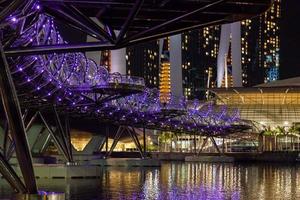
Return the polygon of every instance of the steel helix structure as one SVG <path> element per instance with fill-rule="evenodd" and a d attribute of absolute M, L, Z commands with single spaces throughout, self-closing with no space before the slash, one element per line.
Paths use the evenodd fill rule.
<path fill-rule="evenodd" d="M 119 125 L 126 125 L 177 132 L 196 133 L 204 135 L 221 135 L 249 128 L 248 126 L 238 124 L 241 122 L 238 110 L 229 110 L 225 107 L 221 107 L 215 106 L 211 103 L 201 103 L 196 100 L 192 101 L 188 101 L 182 97 L 176 97 L 172 96 L 169 103 L 161 103 L 159 97 L 159 90 L 146 88 L 145 87 L 143 78 L 122 75 L 118 73 L 110 74 L 106 68 L 98 65 L 92 60 L 86 57 L 84 53 L 75 52 L 73 53 L 57 53 L 12 57 L 8 57 L 9 64 L 22 106 L 43 109 L 48 106 L 54 106 L 61 107 L 62 111 L 82 115 L 87 115 L 96 117 L 103 121 L 107 121 Z M 12 47 L 25 47 L 47 45 L 63 45 L 68 43 L 60 34 L 55 24 L 55 19 L 40 12 L 40 5 L 36 2 L 31 1 L 27 6 L 25 14 L 23 10 L 9 16 L 2 24 L 6 29 L 4 36 L 11 37 L 12 34 L 16 36 L 11 40 L 5 41 Z"/>
<path fill-rule="evenodd" d="M 103 107 L 99 108 L 97 111 L 98 116 L 104 120 L 115 122 L 119 124 L 137 127 L 145 127 L 151 129 L 184 133 L 204 135 L 215 136 L 222 136 L 249 128 L 240 118 L 238 109 L 232 110 L 229 109 L 225 106 L 217 106 L 210 102 L 201 102 L 197 100 L 187 100 L 182 97 L 181 98 L 171 97 L 172 102 L 168 104 L 164 104 L 159 101 L 159 93 L 157 89 L 151 89 L 147 88 L 143 93 L 131 95 L 108 102 L 105 103 Z"/>
<path fill-rule="evenodd" d="M 97 65 L 93 60 L 89 59 L 82 53 L 66 53 L 62 54 L 52 53 L 54 54 L 37 55 L 13 57 L 9 57 L 8 60 L 10 67 L 22 104 L 31 107 L 52 105 L 61 106 L 69 110 L 75 110 L 85 112 L 86 108 L 96 103 L 99 104 L 105 101 L 113 99 L 123 95 L 140 92 L 144 89 L 144 80 L 138 77 L 128 76 L 117 73 L 110 74 L 105 67 Z M 30 19 L 24 18 L 26 24 L 26 20 L 30 20 L 27 26 L 22 28 L 17 34 L 18 36 L 11 45 L 11 47 L 67 44 L 60 34 L 55 25 L 54 19 L 45 15 L 37 13 L 31 13 Z M 15 16 L 10 19 L 13 27 L 21 20 Z M 35 5 L 37 10 L 39 5 Z"/>
<path fill-rule="evenodd" d="M 249 125 L 240 119 L 238 111 L 233 110 L 207 102 L 189 101 L 182 97 L 171 97 L 168 103 L 160 103 L 158 89 L 147 89 L 142 78 L 123 75 L 117 73 L 111 74 L 103 67 L 96 64 L 82 52 L 89 51 L 113 50 L 144 42 L 161 38 L 196 28 L 237 21 L 262 13 L 270 7 L 272 0 L 262 0 L 256 3 L 249 0 L 245 2 L 179 0 L 170 7 L 171 1 L 129 1 L 125 0 L 95 1 L 43 0 L 0 0 L 0 91 L 5 119 L 3 147 L 0 152 L 0 170 L 2 175 L 16 191 L 29 194 L 38 194 L 37 190 L 30 147 L 27 138 L 28 132 L 38 114 L 44 126 L 47 130 L 56 146 L 67 162 L 73 163 L 74 159 L 72 155 L 69 117 L 93 117 L 99 122 L 108 122 L 119 126 L 116 136 L 120 137 L 124 130 L 123 125 L 131 126 L 133 133 L 135 127 L 142 127 L 145 134 L 145 128 L 199 135 L 220 136 L 249 129 Z M 73 28 L 97 39 L 95 43 L 88 42 L 76 44 L 68 42 L 59 32 L 56 23 L 65 23 Z M 14 151 L 15 153 L 23 179 L 22 181 L 8 162 Z M 133 140 L 138 144 L 138 139 L 134 133 Z M 65 120 L 64 127 L 61 122 L 62 116 Z M 29 121 L 27 115 L 34 114 Z M 141 145 L 136 145 L 140 150 L 142 157 Z M 90 18 L 98 18 L 97 23 Z M 45 120 L 45 114 L 49 114 L 49 118 Z M 54 131 L 51 126 L 56 123 Z M 130 133 L 129 127 L 124 128 Z M 114 147 L 118 140 L 114 140 Z M 48 113 L 49 108 L 54 109 Z M 28 110 L 33 113 L 28 114 Z M 113 148 L 108 152 L 108 156 Z"/>

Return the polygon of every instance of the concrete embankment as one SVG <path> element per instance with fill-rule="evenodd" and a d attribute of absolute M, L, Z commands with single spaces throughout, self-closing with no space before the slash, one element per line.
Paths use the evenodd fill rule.
<path fill-rule="evenodd" d="M 38 164 L 36 163 L 33 165 L 36 178 L 51 178 L 62 179 L 69 178 L 73 179 L 84 178 L 99 178 L 101 170 L 105 167 L 161 167 L 161 161 L 157 159 L 153 159 L 149 158 L 148 159 L 130 158 L 110 158 L 108 159 L 96 159 L 89 162 L 88 164 L 80 162 L 73 163 L 67 164 Z M 21 175 L 20 169 L 18 166 L 14 166 L 16 171 L 19 176 Z"/>

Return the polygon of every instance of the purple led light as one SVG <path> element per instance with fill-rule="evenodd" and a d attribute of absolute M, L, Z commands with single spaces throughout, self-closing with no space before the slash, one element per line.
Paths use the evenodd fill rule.
<path fill-rule="evenodd" d="M 15 23 L 16 21 L 17 23 L 17 21 L 16 17 L 12 17 L 11 20 L 11 21 Z"/>

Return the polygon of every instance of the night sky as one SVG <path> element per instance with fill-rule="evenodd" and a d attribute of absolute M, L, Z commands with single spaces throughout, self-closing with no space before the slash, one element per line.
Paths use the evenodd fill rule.
<path fill-rule="evenodd" d="M 290 78 L 291 77 L 300 76 L 300 0 L 282 0 L 282 10 L 281 31 L 280 35 L 281 39 L 280 58 L 280 79 Z"/>

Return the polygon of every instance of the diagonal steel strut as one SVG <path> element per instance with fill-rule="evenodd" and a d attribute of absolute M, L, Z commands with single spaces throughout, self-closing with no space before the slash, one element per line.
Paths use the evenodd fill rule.
<path fill-rule="evenodd" d="M 0 42 L 0 50 L 1 54 L 0 63 L 0 88 L 1 92 L 2 102 L 8 122 L 10 131 L 16 147 L 16 154 L 28 193 L 37 193 L 37 189 L 36 184 L 32 162 L 31 152 L 30 152 L 26 134 L 25 126 L 23 121 L 20 107 L 15 87 L 13 82 L 8 64 L 4 53 L 2 44 Z"/>

